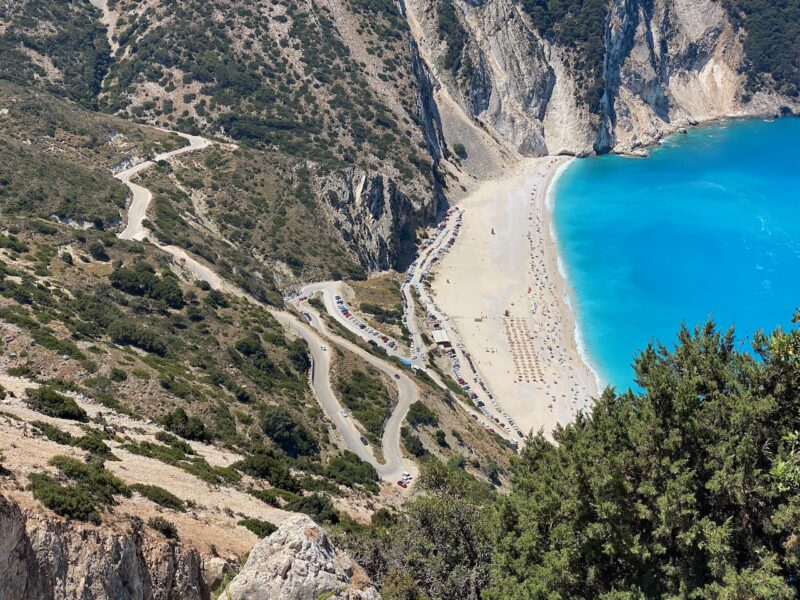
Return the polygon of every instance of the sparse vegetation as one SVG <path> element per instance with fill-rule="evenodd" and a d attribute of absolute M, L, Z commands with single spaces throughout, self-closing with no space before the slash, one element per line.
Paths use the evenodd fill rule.
<path fill-rule="evenodd" d="M 43 386 L 39 388 L 31 388 L 26 391 L 26 402 L 35 410 L 49 416 L 83 422 L 88 422 L 88 415 L 73 399 L 60 393 L 50 386 Z"/>
<path fill-rule="evenodd" d="M 264 538 L 277 530 L 277 526 L 267 521 L 254 518 L 247 518 L 239 521 L 238 524 L 248 529 L 260 538 Z"/>
<path fill-rule="evenodd" d="M 157 517 L 152 517 L 147 521 L 148 526 L 162 534 L 166 539 L 177 540 L 179 538 L 176 526 L 170 521 L 162 517 L 156 516 Z"/>
<path fill-rule="evenodd" d="M 131 490 L 138 493 L 149 500 L 165 508 L 180 512 L 185 512 L 185 503 L 179 498 L 170 492 L 158 486 L 147 484 L 137 484 L 130 486 Z"/>

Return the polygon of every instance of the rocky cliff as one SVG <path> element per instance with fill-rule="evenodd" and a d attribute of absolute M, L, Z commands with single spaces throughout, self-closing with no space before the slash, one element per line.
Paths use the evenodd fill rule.
<path fill-rule="evenodd" d="M 0 495 L 0 599 L 9 600 L 207 600 L 235 568 L 233 563 L 217 557 L 203 557 L 196 550 L 184 547 L 178 542 L 155 541 L 147 536 L 140 522 L 132 521 L 126 531 L 118 531 L 107 525 L 96 526 L 67 521 L 20 508 L 17 503 Z M 380 600 L 380 596 L 363 571 L 345 555 L 333 548 L 323 530 L 304 514 L 288 520 L 276 531 L 253 548 L 245 565 L 221 596 L 239 600 L 316 600 L 321 597 L 345 600 Z"/>
<path fill-rule="evenodd" d="M 201 556 L 194 550 L 184 548 L 178 544 L 153 542 L 145 538 L 141 524 L 133 521 L 128 532 L 119 533 L 104 528 L 51 518 L 36 512 L 21 510 L 17 504 L 0 495 L 0 598 L 7 600 L 115 599 L 198 600 L 208 598 L 209 593 L 203 577 Z"/>
<path fill-rule="evenodd" d="M 573 33 L 574 43 L 564 42 L 568 15 L 549 29 L 544 28 L 546 13 L 529 12 L 528 3 L 508 0 L 409 0 L 407 7 L 411 29 L 438 82 L 478 127 L 487 130 L 497 143 L 520 154 L 531 156 L 560 153 L 584 155 L 596 152 L 635 152 L 664 136 L 692 124 L 729 116 L 770 115 L 798 108 L 796 100 L 763 89 L 753 94 L 745 88 L 749 66 L 744 51 L 745 30 L 736 28 L 722 3 L 714 0 L 614 0 L 608 3 L 597 3 L 604 15 L 577 16 L 576 30 L 592 30 L 591 18 L 605 20 L 598 26 L 602 39 L 594 43 L 589 34 Z M 444 129 L 450 143 L 464 143 L 468 154 L 486 151 L 462 132 Z M 592 73 L 592 53 L 596 53 L 597 73 Z"/>

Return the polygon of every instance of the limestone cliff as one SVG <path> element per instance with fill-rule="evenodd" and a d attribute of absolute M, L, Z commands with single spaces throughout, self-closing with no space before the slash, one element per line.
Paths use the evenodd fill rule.
<path fill-rule="evenodd" d="M 118 600 L 202 600 L 210 596 L 203 578 L 201 558 L 197 551 L 172 543 L 157 543 L 145 539 L 140 522 L 132 523 L 129 531 L 121 533 L 105 528 L 79 524 L 48 517 L 37 512 L 22 511 L 17 504 L 0 495 L 0 597 L 4 600 L 55 600 L 82 599 L 89 600 L 111 598 Z"/>
<path fill-rule="evenodd" d="M 237 600 L 316 600 L 321 597 L 349 600 L 380 600 L 380 595 L 360 568 L 332 546 L 322 529 L 304 514 L 292 517 L 270 536 L 256 544 L 243 568 L 232 580 L 227 590 L 219 590 L 237 564 L 217 557 L 202 557 L 200 553 L 177 543 L 149 539 L 139 521 L 134 520 L 124 531 L 109 525 L 96 526 L 67 521 L 32 510 L 24 510 L 15 502 L 0 495 L 0 598 L 8 600 L 207 600 L 215 592 Z"/>
<path fill-rule="evenodd" d="M 399 189 L 395 182 L 378 172 L 369 172 L 354 168 L 320 178 L 316 181 L 318 192 L 331 219 L 363 266 L 369 270 L 406 269 L 415 249 L 415 228 L 428 222 L 435 216 L 437 208 L 436 201 L 416 207 L 411 199 Z"/>
<path fill-rule="evenodd" d="M 585 57 L 540 32 L 541 28 L 516 0 L 453 0 L 457 32 L 442 33 L 441 17 L 445 0 L 408 0 L 406 8 L 412 32 L 437 81 L 477 127 L 485 129 L 498 145 L 522 155 L 565 154 L 585 155 L 595 152 L 637 152 L 668 134 L 695 123 L 731 116 L 772 115 L 799 107 L 796 100 L 763 91 L 752 95 L 745 91 L 747 65 L 743 50 L 744 32 L 735 28 L 726 10 L 716 0 L 613 0 L 607 4 L 600 100 L 596 108 L 585 101 L 586 91 L 591 84 L 578 69 Z M 487 151 L 461 132 L 444 128 L 449 144 L 466 142 L 468 154 Z M 453 66 L 453 52 L 459 58 Z"/>

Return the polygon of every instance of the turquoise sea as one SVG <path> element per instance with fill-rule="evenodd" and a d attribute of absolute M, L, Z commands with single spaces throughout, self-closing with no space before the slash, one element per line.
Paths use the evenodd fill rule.
<path fill-rule="evenodd" d="M 738 338 L 749 349 L 753 332 L 788 325 L 800 299 L 800 118 L 786 118 L 773 121 L 736 121 L 697 129 L 669 138 L 645 160 L 608 155 L 573 161 L 555 186 L 554 223 L 561 254 L 574 295 L 579 326 L 587 354 L 604 382 L 623 388 L 633 385 L 632 357 L 653 338 L 672 348 L 681 323 L 693 327 L 711 318 L 721 327 L 735 326 Z"/>

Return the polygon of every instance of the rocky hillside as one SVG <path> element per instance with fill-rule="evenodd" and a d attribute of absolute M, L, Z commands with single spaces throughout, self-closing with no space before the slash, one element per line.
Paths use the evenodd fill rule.
<path fill-rule="evenodd" d="M 350 255 L 367 271 L 404 266 L 413 251 L 416 228 L 434 219 L 448 197 L 456 198 L 471 179 L 495 176 L 499 168 L 522 155 L 635 151 L 689 124 L 731 115 L 777 114 L 795 108 L 798 85 L 796 17 L 792 3 L 740 2 L 733 0 L 407 0 L 281 0 L 257 5 L 241 0 L 183 2 L 104 0 L 62 2 L 22 0 L 0 7 L 0 77 L 25 85 L 33 84 L 98 110 L 145 123 L 232 140 L 257 153 L 247 156 L 266 180 L 287 183 L 276 199 L 306 205 L 323 229 L 340 230 Z M 251 197 L 265 192 L 253 185 L 226 205 L 249 214 L 240 221 L 226 217 L 228 209 L 209 218 L 235 238 L 263 217 L 274 219 L 274 209 L 262 208 Z M 294 248 L 279 257 L 295 273 L 304 271 Z M 207 196 L 215 191 L 206 183 L 198 190 Z"/>

